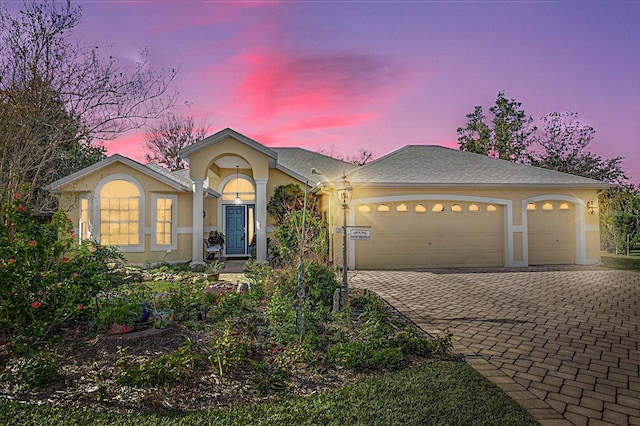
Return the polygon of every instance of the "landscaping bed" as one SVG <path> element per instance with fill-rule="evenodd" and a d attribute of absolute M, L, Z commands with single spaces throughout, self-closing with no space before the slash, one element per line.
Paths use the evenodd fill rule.
<path fill-rule="evenodd" d="M 422 334 L 374 294 L 362 291 L 351 291 L 348 306 L 339 313 L 330 314 L 330 296 L 337 285 L 333 273 L 317 266 L 309 266 L 321 287 L 310 286 L 304 313 L 306 318 L 302 338 L 296 324 L 293 272 L 262 267 L 252 273 L 251 283 L 245 293 L 237 293 L 237 284 L 223 281 L 208 283 L 204 275 L 180 271 L 173 273 L 168 268 L 150 273 L 128 272 L 142 282 L 110 292 L 132 295 L 146 294 L 153 301 L 159 294 L 176 309 L 176 319 L 172 326 L 165 329 L 148 328 L 121 335 L 110 335 L 88 321 L 63 330 L 53 338 L 27 350 L 13 340 L 0 345 L 0 399 L 74 409 L 88 409 L 93 411 L 155 413 L 254 405 L 292 396 L 310 395 L 357 382 L 384 372 L 403 369 L 423 360 L 451 358 L 449 337 L 434 339 Z"/>

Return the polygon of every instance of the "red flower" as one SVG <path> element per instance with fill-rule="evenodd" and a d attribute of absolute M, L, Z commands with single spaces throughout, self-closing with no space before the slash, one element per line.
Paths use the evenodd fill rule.
<path fill-rule="evenodd" d="M 84 305 L 82 304 L 77 304 L 77 309 L 81 311 L 84 310 Z"/>
<path fill-rule="evenodd" d="M 29 246 L 33 247 L 37 245 L 37 242 L 34 240 L 30 240 L 28 243 Z"/>
<path fill-rule="evenodd" d="M 68 263 L 70 259 L 66 257 L 62 257 L 60 260 L 60 262 L 64 264 Z"/>
<path fill-rule="evenodd" d="M 18 193 L 14 195 L 14 199 L 17 200 L 21 199 L 22 197 L 23 196 L 19 193 Z"/>
<path fill-rule="evenodd" d="M 25 206 L 21 204 L 21 205 L 18 206 L 17 210 L 20 212 L 24 212 L 26 211 L 26 207 Z"/>
<path fill-rule="evenodd" d="M 11 264 L 15 264 L 16 260 L 12 258 L 8 259 L 8 264 L 13 265 Z"/>
<path fill-rule="evenodd" d="M 41 307 L 42 306 L 41 302 L 37 301 L 35 301 L 31 303 L 31 307 L 35 309 L 37 309 Z"/>

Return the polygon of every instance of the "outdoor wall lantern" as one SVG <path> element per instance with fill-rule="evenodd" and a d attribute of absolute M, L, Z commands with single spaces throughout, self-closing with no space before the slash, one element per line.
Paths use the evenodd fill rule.
<path fill-rule="evenodd" d="M 592 199 L 588 201 L 586 206 L 588 211 L 591 215 L 595 214 L 596 210 L 596 206 L 594 200 Z"/>

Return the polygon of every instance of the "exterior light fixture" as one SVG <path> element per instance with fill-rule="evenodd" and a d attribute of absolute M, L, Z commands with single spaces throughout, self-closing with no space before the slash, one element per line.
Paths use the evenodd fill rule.
<path fill-rule="evenodd" d="M 236 165 L 236 197 L 234 201 L 234 204 L 239 205 L 242 203 L 241 199 L 239 196 L 239 167 L 240 166 Z"/>
<path fill-rule="evenodd" d="M 586 205 L 588 211 L 591 215 L 595 214 L 596 210 L 596 206 L 595 203 L 593 199 L 592 199 L 588 201 Z"/>
<path fill-rule="evenodd" d="M 337 190 L 337 195 L 340 203 L 343 209 L 343 225 L 342 229 L 343 235 L 342 253 L 343 257 L 342 268 L 342 278 L 341 301 L 341 305 L 342 307 L 346 306 L 346 302 L 348 297 L 347 272 L 347 210 L 350 204 L 353 190 L 346 178 L 346 174 L 343 173 L 341 186 Z"/>

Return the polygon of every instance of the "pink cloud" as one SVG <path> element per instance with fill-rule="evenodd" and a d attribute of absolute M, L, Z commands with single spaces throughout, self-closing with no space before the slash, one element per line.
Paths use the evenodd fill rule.
<path fill-rule="evenodd" d="M 290 115 L 309 114 L 327 114 L 356 108 L 360 111 L 387 102 L 387 97 L 392 91 L 395 77 L 402 72 L 400 67 L 371 56 L 346 52 L 312 55 L 297 55 L 282 51 L 269 50 L 241 57 L 247 70 L 247 74 L 237 88 L 237 97 L 248 110 L 250 117 L 256 121 L 263 121 Z"/>

